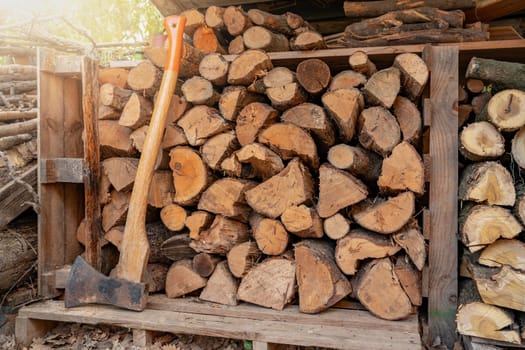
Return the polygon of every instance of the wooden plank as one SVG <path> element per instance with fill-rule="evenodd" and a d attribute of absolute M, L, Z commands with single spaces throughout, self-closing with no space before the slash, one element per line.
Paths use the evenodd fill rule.
<path fill-rule="evenodd" d="M 41 159 L 39 162 L 40 180 L 39 178 L 40 183 L 83 183 L 83 168 L 84 160 L 81 158 L 55 158 L 53 159 Z"/>
<path fill-rule="evenodd" d="M 144 347 L 151 346 L 153 343 L 153 332 L 151 331 L 140 329 L 133 329 L 132 334 L 133 341 L 133 345 L 139 347 Z"/>
<path fill-rule="evenodd" d="M 38 60 L 39 64 L 39 69 L 44 72 L 52 73 L 58 76 L 64 76 L 75 77 L 80 78 L 81 70 L 81 56 L 61 55 L 57 51 L 49 49 L 39 51 L 39 56 Z"/>
<path fill-rule="evenodd" d="M 161 310 L 147 309 L 140 313 L 103 306 L 86 306 L 70 309 L 65 309 L 62 301 L 55 301 L 51 300 L 23 307 L 18 314 L 23 318 L 92 324 L 108 324 L 135 329 L 214 336 L 238 339 L 247 339 L 261 342 L 307 346 L 317 346 L 341 349 L 397 349 L 401 350 L 420 349 L 421 345 L 418 332 L 411 333 L 399 332 L 395 322 L 390 322 L 388 327 L 373 326 L 371 322 L 364 327 L 348 327 L 348 323 L 358 325 L 358 321 L 354 320 L 354 314 L 347 311 L 338 311 L 346 315 L 347 320 L 341 315 L 341 323 L 337 325 L 324 325 L 304 323 L 298 324 L 278 319 L 281 312 L 274 311 L 276 319 L 247 319 L 235 317 L 208 315 Z M 413 328 L 417 330 L 417 317 L 413 316 L 412 320 Z M 368 315 L 369 320 L 381 321 L 366 312 L 358 312 Z M 364 316 L 357 315 L 357 319 L 361 320 Z M 323 315 L 317 315 L 320 320 Z"/>
<path fill-rule="evenodd" d="M 432 106 L 432 114 L 430 140 L 430 153 L 432 160 L 429 206 L 431 218 L 432 235 L 429 244 L 429 327 L 432 344 L 438 339 L 448 347 L 452 349 L 455 339 L 455 317 L 457 306 L 458 283 L 457 278 L 457 217 L 458 213 L 457 202 L 458 175 L 457 171 L 458 157 L 457 111 L 455 104 L 457 97 L 457 89 L 450 88 L 458 86 L 458 58 L 459 54 L 457 46 L 433 47 L 431 54 L 432 70 L 430 92 Z"/>
<path fill-rule="evenodd" d="M 14 180 L 13 180 L 0 188 L 0 230 L 23 212 L 29 208 L 30 206 L 29 202 L 34 201 L 32 194 L 28 190 L 26 186 Z M 34 165 L 20 175 L 20 179 L 28 184 L 36 190 L 37 180 L 37 165 Z"/>

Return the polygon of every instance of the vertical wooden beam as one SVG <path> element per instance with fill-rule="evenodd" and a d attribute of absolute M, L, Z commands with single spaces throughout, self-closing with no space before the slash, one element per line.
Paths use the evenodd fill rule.
<path fill-rule="evenodd" d="M 457 114 L 456 104 L 459 68 L 458 63 L 459 52 L 457 46 L 441 46 L 431 48 L 431 78 L 430 95 L 432 107 L 432 114 L 430 130 L 430 154 L 432 159 L 431 170 L 430 197 L 430 214 L 432 232 L 429 244 L 429 294 L 428 299 L 429 313 L 428 318 L 430 335 L 432 343 L 444 343 L 448 348 L 452 348 L 455 340 L 455 317 L 457 306 L 458 283 L 457 278 L 457 229 L 458 149 Z"/>
<path fill-rule="evenodd" d="M 45 334 L 56 326 L 56 322 L 44 320 L 31 319 L 26 317 L 18 316 L 16 320 L 15 327 L 15 337 L 19 345 L 29 346 L 34 338 L 43 337 Z"/>
<path fill-rule="evenodd" d="M 132 331 L 133 345 L 137 347 L 148 347 L 152 345 L 153 343 L 153 331 L 146 330 L 140 329 L 133 329 Z"/>

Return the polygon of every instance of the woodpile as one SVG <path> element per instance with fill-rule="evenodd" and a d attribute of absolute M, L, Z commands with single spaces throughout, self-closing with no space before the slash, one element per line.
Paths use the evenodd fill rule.
<path fill-rule="evenodd" d="M 295 70 L 275 66 L 263 48 L 245 50 L 230 62 L 217 52 L 203 55 L 197 75 L 185 78 L 179 95 L 174 96 L 155 176 L 150 189 L 150 221 L 158 223 L 159 213 L 163 228 L 151 233 L 150 243 L 168 235 L 150 255 L 159 259 L 159 255 L 172 262 L 167 271 L 165 290 L 169 298 L 197 294 L 204 300 L 230 305 L 243 301 L 279 310 L 296 301 L 304 313 L 318 313 L 349 297 L 356 298 L 376 316 L 390 320 L 402 319 L 414 313 L 421 304 L 421 271 L 426 259 L 426 248 L 416 217 L 425 192 L 424 167 L 418 143 L 422 128 L 420 97 L 429 75 L 426 63 L 416 54 L 399 54 L 391 67 L 376 67 L 361 51 L 348 62 L 363 60 L 369 69 L 352 70 L 350 64 L 344 72 L 333 72 L 322 59 L 305 60 Z M 126 86 L 101 86 L 101 109 L 111 108 L 112 117 L 99 115 L 99 126 L 103 173 L 101 184 L 102 219 L 106 242 L 114 242 L 111 232 L 124 222 L 141 146 L 155 96 L 153 81 L 160 75 L 154 63 L 146 61 L 129 71 Z M 286 15 L 268 18 L 266 13 L 254 12 L 243 13 L 239 8 L 218 9 L 210 7 L 204 18 L 223 16 L 224 28 L 243 22 L 244 35 L 259 24 L 280 32 L 279 37 L 295 33 Z M 230 23 L 230 15 L 239 18 Z"/>
<path fill-rule="evenodd" d="M 525 288 L 525 274 L 521 263 L 525 256 L 525 244 L 521 235 L 525 222 L 523 169 L 525 169 L 525 141 L 523 137 L 525 126 L 523 81 L 525 65 L 516 63 L 479 58 L 472 58 L 467 68 L 464 82 L 459 88 L 459 117 L 461 166 L 463 167 L 458 195 L 462 202 L 459 221 L 460 236 L 464 249 L 460 272 L 466 278 L 460 291 L 461 304 L 457 316 L 458 331 L 462 334 L 518 344 L 522 344 L 523 334 L 519 332 L 525 306 L 523 295 Z"/>

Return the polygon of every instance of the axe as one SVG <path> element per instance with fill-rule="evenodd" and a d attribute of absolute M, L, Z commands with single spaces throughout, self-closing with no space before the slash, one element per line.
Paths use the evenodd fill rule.
<path fill-rule="evenodd" d="M 182 16 L 169 16 L 165 18 L 164 25 L 167 31 L 169 45 L 166 65 L 161 84 L 139 162 L 129 206 L 123 238 L 121 243 L 119 261 L 111 277 L 105 276 L 93 268 L 81 256 L 77 257 L 70 271 L 65 290 L 65 307 L 73 307 L 89 303 L 108 304 L 127 309 L 141 311 L 146 307 L 148 290 L 142 282 L 150 253 L 150 249 L 145 226 L 148 193 L 166 123 L 167 114 L 177 81 L 183 46 L 183 35 L 186 19 Z"/>

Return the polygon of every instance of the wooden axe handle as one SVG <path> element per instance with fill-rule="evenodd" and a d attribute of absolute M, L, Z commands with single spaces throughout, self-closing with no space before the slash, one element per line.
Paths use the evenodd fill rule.
<path fill-rule="evenodd" d="M 160 88 L 143 147 L 130 200 L 125 229 L 121 245 L 119 262 L 116 271 L 116 277 L 133 282 L 141 282 L 148 261 L 150 250 L 145 227 L 148 194 L 167 119 L 167 114 L 177 81 L 183 45 L 183 35 L 186 19 L 182 16 L 167 16 L 164 22 L 168 35 L 169 46 L 167 60 Z"/>

